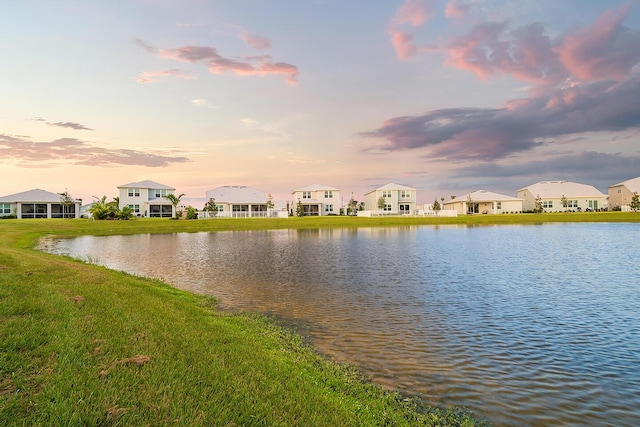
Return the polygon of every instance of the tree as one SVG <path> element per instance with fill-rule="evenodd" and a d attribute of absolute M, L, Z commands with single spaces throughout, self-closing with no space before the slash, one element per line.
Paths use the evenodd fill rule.
<path fill-rule="evenodd" d="M 347 212 L 349 215 L 355 215 L 358 205 L 358 201 L 353 198 L 353 196 L 352 196 L 348 203 L 348 207 Z"/>
<path fill-rule="evenodd" d="M 384 197 L 380 197 L 377 201 L 377 208 L 381 210 L 382 210 L 385 208 L 386 204 L 386 200 Z"/>
<path fill-rule="evenodd" d="M 186 215 L 186 219 L 197 219 L 198 217 L 197 210 L 193 207 L 190 204 L 186 209 L 187 214 Z"/>
<path fill-rule="evenodd" d="M 441 209 L 441 206 L 437 199 L 435 199 L 433 204 L 432 206 L 432 210 L 436 212 L 436 216 Z"/>
<path fill-rule="evenodd" d="M 62 206 L 63 210 L 63 218 L 68 218 L 72 217 L 70 214 L 70 207 L 74 205 L 76 201 L 69 193 L 66 189 L 63 193 L 58 193 L 60 196 L 60 202 Z"/>
<path fill-rule="evenodd" d="M 215 198 L 210 198 L 205 204 L 203 210 L 203 211 L 208 212 L 211 216 L 215 217 L 217 215 L 218 211 L 218 207 L 215 202 Z"/>
<path fill-rule="evenodd" d="M 566 196 L 564 195 L 563 194 L 560 200 L 560 201 L 562 205 L 565 209 L 566 212 L 568 205 L 568 201 Z"/>
<path fill-rule="evenodd" d="M 268 216 L 270 216 L 270 210 L 274 208 L 275 204 L 274 205 L 273 199 L 271 193 L 268 193 L 267 198 L 266 204 Z"/>
<path fill-rule="evenodd" d="M 122 209 L 118 209 L 116 213 L 116 218 L 120 220 L 129 220 L 134 217 L 134 213 L 133 209 L 128 206 L 123 206 Z"/>
<path fill-rule="evenodd" d="M 638 212 L 636 211 L 640 210 L 640 197 L 637 192 L 634 192 L 629 205 L 633 212 Z"/>
<path fill-rule="evenodd" d="M 108 218 L 110 211 L 110 209 L 106 201 L 106 195 L 99 199 L 95 196 L 96 201 L 92 203 L 90 209 L 89 207 L 89 212 L 94 220 L 103 220 Z"/>
<path fill-rule="evenodd" d="M 534 213 L 543 213 L 543 205 L 541 197 L 538 194 L 535 199 L 534 206 Z"/>
<path fill-rule="evenodd" d="M 178 208 L 180 201 L 180 199 L 185 195 L 181 193 L 178 197 L 174 194 L 168 194 L 166 197 L 171 203 L 173 205 L 175 213 L 175 219 L 179 219 L 182 215 L 182 209 Z"/>
<path fill-rule="evenodd" d="M 302 217 L 305 216 L 304 206 L 300 200 L 299 199 L 296 208 L 296 214 L 298 217 Z"/>

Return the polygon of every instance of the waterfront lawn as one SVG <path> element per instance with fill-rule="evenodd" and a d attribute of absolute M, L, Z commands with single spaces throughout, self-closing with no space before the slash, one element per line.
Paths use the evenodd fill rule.
<path fill-rule="evenodd" d="M 197 221 L 146 220 L 126 221 L 49 220 L 0 220 L 0 419 L 3 425 L 27 426 L 50 425 L 144 425 L 271 426 L 482 425 L 460 409 L 440 410 L 420 406 L 419 402 L 370 384 L 354 369 L 330 362 L 312 351 L 300 338 L 263 317 L 250 314 L 225 314 L 215 310 L 215 299 L 178 290 L 158 281 L 126 274 L 76 260 L 39 252 L 31 249 L 39 237 L 50 234 L 104 234 L 270 228 L 291 225 L 298 227 L 316 226 L 317 221 L 290 221 L 217 220 Z"/>

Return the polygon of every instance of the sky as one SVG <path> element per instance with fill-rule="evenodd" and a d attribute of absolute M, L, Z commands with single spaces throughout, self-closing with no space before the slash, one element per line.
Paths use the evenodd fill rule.
<path fill-rule="evenodd" d="M 23 0 L 5 3 L 0 18 L 0 196 L 38 188 L 53 192 L 66 192 L 88 204 L 95 197 L 117 197 L 117 185 L 149 179 L 175 188 L 193 207 L 202 208 L 206 191 L 224 185 L 244 185 L 270 193 L 276 201 L 289 200 L 292 191 L 314 183 L 338 188 L 345 203 L 389 182 L 417 188 L 419 204 L 480 189 L 515 196 L 518 189 L 543 180 L 566 180 L 592 185 L 606 193 L 609 186 L 640 175 L 640 2 L 611 0 L 238 0 Z"/>

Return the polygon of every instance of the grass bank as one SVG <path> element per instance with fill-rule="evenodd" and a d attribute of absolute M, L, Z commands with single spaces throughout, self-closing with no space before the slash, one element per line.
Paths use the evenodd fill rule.
<path fill-rule="evenodd" d="M 301 339 L 262 317 L 250 314 L 234 315 L 216 311 L 214 299 L 178 290 L 159 281 L 133 276 L 62 257 L 41 253 L 32 249 L 40 236 L 51 235 L 162 233 L 252 229 L 381 226 L 432 224 L 491 224 L 538 223 L 546 221 L 640 221 L 640 215 L 611 213 L 479 216 L 452 218 L 352 218 L 348 217 L 178 221 L 148 219 L 128 221 L 50 220 L 0 220 L 0 424 L 22 426 L 55 425 L 144 425 L 271 426 L 482 425 L 462 411 L 422 408 L 418 402 L 368 383 L 356 370 L 327 361 L 305 345 Z"/>

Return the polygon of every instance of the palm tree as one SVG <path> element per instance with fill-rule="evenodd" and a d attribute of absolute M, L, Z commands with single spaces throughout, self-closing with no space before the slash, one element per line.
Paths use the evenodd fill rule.
<path fill-rule="evenodd" d="M 175 215 L 175 219 L 179 219 L 181 217 L 182 211 L 178 209 L 178 206 L 180 202 L 180 200 L 184 195 L 184 193 L 177 196 L 174 194 L 168 194 L 166 197 L 172 204 L 174 208 Z"/>

